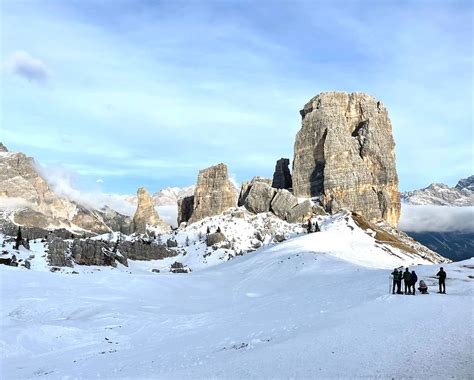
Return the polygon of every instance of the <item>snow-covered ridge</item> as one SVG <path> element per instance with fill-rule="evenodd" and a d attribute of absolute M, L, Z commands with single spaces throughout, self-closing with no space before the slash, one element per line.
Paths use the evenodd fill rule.
<path fill-rule="evenodd" d="M 400 193 L 401 200 L 406 203 L 416 205 L 429 205 L 452 206 L 474 206 L 474 176 L 471 176 L 465 179 L 461 179 L 455 187 L 450 187 L 444 184 L 438 183 L 434 183 L 423 189 L 422 189 Z"/>

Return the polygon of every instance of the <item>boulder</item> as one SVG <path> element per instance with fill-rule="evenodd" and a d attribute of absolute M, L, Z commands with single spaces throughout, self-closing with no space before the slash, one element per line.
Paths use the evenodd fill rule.
<path fill-rule="evenodd" d="M 274 214 L 280 218 L 286 220 L 289 218 L 292 209 L 298 205 L 298 199 L 287 190 L 283 189 L 279 189 L 276 194 L 271 203 L 271 209 Z"/>
<path fill-rule="evenodd" d="M 170 267 L 170 272 L 175 273 L 188 273 L 192 270 L 186 266 L 179 262 L 174 262 Z"/>
<path fill-rule="evenodd" d="M 258 176 L 254 176 L 252 180 L 250 182 L 248 181 L 243 182 L 240 192 L 238 200 L 238 207 L 243 206 L 253 184 L 260 182 L 264 183 L 270 186 L 271 186 L 272 180 L 264 177 Z"/>
<path fill-rule="evenodd" d="M 177 247 L 178 245 L 177 241 L 176 240 L 168 239 L 167 240 L 166 244 L 168 248 L 170 248 Z"/>
<path fill-rule="evenodd" d="M 287 216 L 286 221 L 290 223 L 303 223 L 311 219 L 313 211 L 312 204 L 310 200 L 305 200 L 305 201 L 292 208 L 289 215 Z"/>
<path fill-rule="evenodd" d="M 256 182 L 252 184 L 243 204 L 250 211 L 254 213 L 269 212 L 272 200 L 276 193 L 276 189 L 273 188 L 269 185 L 263 182 Z"/>
<path fill-rule="evenodd" d="M 193 223 L 207 217 L 221 214 L 228 209 L 236 206 L 237 202 L 235 189 L 228 177 L 228 171 L 227 166 L 222 163 L 200 171 L 198 176 L 197 185 L 195 189 L 193 203 L 193 209 L 188 221 Z"/>
<path fill-rule="evenodd" d="M 133 218 L 133 231 L 138 233 L 143 234 L 147 233 L 147 226 L 152 226 L 159 227 L 162 231 L 166 231 L 170 230 L 170 226 L 162 220 L 160 218 L 155 208 L 154 201 L 148 192 L 145 188 L 142 187 L 137 190 L 138 202 L 137 209 Z"/>
<path fill-rule="evenodd" d="M 206 243 L 209 247 L 226 240 L 226 238 L 224 234 L 220 232 L 216 232 L 214 233 L 208 234 L 207 237 Z"/>
<path fill-rule="evenodd" d="M 288 189 L 292 188 L 292 179 L 289 167 L 290 160 L 286 158 L 282 158 L 277 161 L 276 165 L 271 186 L 278 189 Z"/>
<path fill-rule="evenodd" d="M 393 226 L 397 225 L 400 213 L 400 204 L 395 156 L 395 145 L 392 133 L 392 128 L 387 110 L 381 102 L 363 93 L 328 92 L 319 94 L 308 102 L 300 112 L 302 119 L 302 126 L 296 137 L 294 149 L 293 172 L 293 189 L 296 197 L 318 197 L 326 211 L 335 212 L 342 208 L 347 208 L 360 214 L 370 221 L 384 220 Z"/>

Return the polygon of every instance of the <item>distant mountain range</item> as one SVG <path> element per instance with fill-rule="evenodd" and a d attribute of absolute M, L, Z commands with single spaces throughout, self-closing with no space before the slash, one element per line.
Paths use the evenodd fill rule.
<path fill-rule="evenodd" d="M 474 206 L 474 175 L 460 180 L 455 187 L 450 187 L 447 185 L 440 183 L 434 183 L 425 188 L 417 190 L 400 193 L 401 201 L 413 205 L 428 205 L 451 206 L 457 206 L 461 207 L 468 206 Z"/>
<path fill-rule="evenodd" d="M 442 217 L 451 212 L 451 207 L 462 208 L 466 208 L 465 212 L 472 215 L 471 221 L 474 220 L 474 209 L 470 210 L 474 205 L 474 176 L 469 176 L 468 178 L 462 179 L 454 187 L 450 187 L 444 184 L 434 183 L 425 188 L 417 190 L 401 193 L 401 200 L 405 207 L 428 206 L 446 206 L 438 208 L 435 213 L 431 207 L 430 211 L 430 215 L 438 215 Z M 418 227 L 416 231 L 412 231 L 405 229 L 405 232 L 423 244 L 446 257 L 456 261 L 467 259 L 474 256 L 474 230 L 470 229 L 469 226 L 463 225 L 463 230 L 437 231 L 428 230 L 423 232 L 422 227 Z M 423 207 L 420 207 L 420 214 L 424 211 Z M 434 221 L 431 226 L 435 225 Z"/>

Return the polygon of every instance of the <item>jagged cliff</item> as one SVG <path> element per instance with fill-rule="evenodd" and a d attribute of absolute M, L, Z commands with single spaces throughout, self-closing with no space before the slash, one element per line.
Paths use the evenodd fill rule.
<path fill-rule="evenodd" d="M 152 226 L 159 227 L 161 230 L 166 231 L 170 229 L 170 226 L 162 220 L 160 218 L 155 208 L 155 204 L 148 191 L 142 187 L 137 190 L 138 204 L 137 209 L 134 215 L 133 220 L 133 231 L 139 233 L 143 234 L 147 232 L 147 226 Z"/>
<path fill-rule="evenodd" d="M 400 205 L 395 157 L 395 145 L 392 134 L 392 126 L 386 109 L 381 102 L 370 96 L 362 93 L 327 92 L 319 94 L 308 102 L 300 112 L 302 117 L 302 125 L 296 137 L 294 148 L 293 175 L 292 177 L 294 194 L 298 197 L 318 197 L 326 210 L 333 213 L 342 208 L 347 208 L 362 215 L 370 221 L 384 220 L 393 226 L 397 225 L 400 213 Z"/>

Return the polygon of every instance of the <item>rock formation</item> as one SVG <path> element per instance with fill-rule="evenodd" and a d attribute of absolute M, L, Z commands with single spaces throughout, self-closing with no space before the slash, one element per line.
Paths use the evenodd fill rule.
<path fill-rule="evenodd" d="M 276 190 L 266 183 L 257 181 L 251 185 L 248 194 L 245 198 L 244 202 L 244 206 L 250 211 L 254 213 L 259 213 L 266 212 L 270 211 L 270 208 L 273 197 L 275 196 Z"/>
<path fill-rule="evenodd" d="M 147 231 L 147 226 L 155 226 L 160 228 L 165 231 L 169 230 L 170 228 L 168 224 L 161 220 L 155 208 L 154 200 L 153 200 L 148 192 L 145 188 L 142 187 L 137 190 L 138 202 L 138 206 L 133 218 L 133 231 L 144 235 Z"/>
<path fill-rule="evenodd" d="M 179 201 L 178 221 L 178 225 L 183 222 L 193 223 L 206 217 L 217 215 L 232 207 L 235 207 L 237 202 L 235 188 L 229 180 L 227 166 L 221 163 L 215 166 L 210 167 L 199 172 L 198 179 L 193 198 L 187 197 Z"/>
<path fill-rule="evenodd" d="M 273 180 L 263 177 L 259 176 L 255 176 L 250 182 L 248 181 L 243 182 L 241 188 L 238 199 L 238 207 L 243 206 L 253 184 L 257 182 L 261 182 L 266 184 L 271 187 L 272 181 Z"/>
<path fill-rule="evenodd" d="M 386 109 L 381 102 L 363 93 L 328 92 L 319 94 L 308 102 L 300 112 L 302 119 L 302 126 L 296 137 L 294 149 L 293 174 L 293 189 L 296 197 L 319 197 L 321 203 L 326 210 L 334 213 L 341 208 L 347 208 L 362 215 L 370 221 L 384 220 L 394 226 L 399 222 L 400 206 L 393 137 L 391 123 Z"/>
<path fill-rule="evenodd" d="M 291 174 L 289 168 L 289 163 L 290 163 L 289 159 L 282 158 L 277 161 L 273 177 L 272 186 L 273 188 L 282 189 L 288 189 L 292 188 L 292 179 Z"/>
<path fill-rule="evenodd" d="M 109 221 L 112 225 L 120 224 L 124 227 L 122 232 L 126 232 L 126 224 L 131 222 L 130 218 L 115 212 L 106 215 L 100 211 L 87 208 L 56 194 L 50 187 L 39 171 L 33 159 L 20 152 L 9 152 L 4 145 L 0 143 L 0 208 L 10 210 L 13 214 L 13 221 L 17 224 L 31 228 L 37 228 L 45 230 L 69 229 L 74 231 L 102 233 L 109 232 L 112 228 L 108 226 Z"/>

